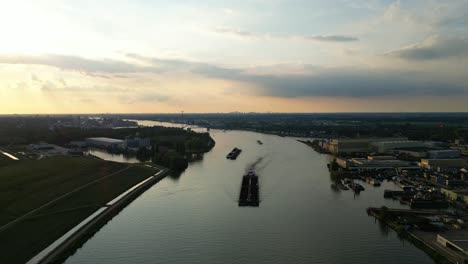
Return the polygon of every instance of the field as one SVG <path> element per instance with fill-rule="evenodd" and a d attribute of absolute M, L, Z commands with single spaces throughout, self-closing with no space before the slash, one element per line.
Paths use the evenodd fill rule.
<path fill-rule="evenodd" d="M 14 161 L 8 157 L 0 153 L 0 167 L 6 166 L 14 162 L 16 161 Z"/>
<path fill-rule="evenodd" d="M 0 244 L 3 248 L 0 252 L 0 263 L 24 263 L 69 230 L 108 202 L 134 185 L 155 173 L 155 169 L 142 166 L 116 163 L 89 158 L 56 157 L 42 160 L 25 160 L 16 162 L 0 168 L 0 227 L 32 211 L 32 213 L 21 219 L 0 232 Z"/>

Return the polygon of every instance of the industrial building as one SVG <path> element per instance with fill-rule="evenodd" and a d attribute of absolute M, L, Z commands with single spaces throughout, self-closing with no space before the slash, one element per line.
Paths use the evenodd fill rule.
<path fill-rule="evenodd" d="M 461 155 L 460 151 L 456 149 L 438 149 L 430 147 L 402 147 L 400 148 L 396 148 L 391 151 L 395 154 L 404 155 L 410 157 L 418 158 L 443 159 L 448 159 L 459 158 Z"/>
<path fill-rule="evenodd" d="M 434 150 L 433 148 L 425 147 L 400 147 L 402 148 L 397 148 L 393 150 L 393 153 L 396 154 L 419 159 L 428 157 L 428 151 Z"/>
<path fill-rule="evenodd" d="M 464 256 L 462 261 L 465 263 L 467 263 L 463 261 L 466 260 L 468 255 L 468 240 L 466 239 L 468 234 L 466 232 L 462 232 L 465 234 L 458 234 L 461 232 L 457 232 L 457 235 L 442 234 L 438 234 L 437 237 L 437 242 L 443 246 L 449 248 L 454 251 L 461 254 L 463 256 Z"/>
<path fill-rule="evenodd" d="M 81 148 L 83 148 L 87 147 L 88 144 L 84 141 L 72 141 L 68 144 L 72 147 Z"/>
<path fill-rule="evenodd" d="M 101 147 L 106 147 L 119 148 L 123 146 L 123 140 L 110 138 L 104 137 L 95 137 L 93 138 L 87 138 L 86 141 L 89 145 Z"/>
<path fill-rule="evenodd" d="M 27 148 L 31 150 L 52 150 L 54 149 L 54 145 L 43 142 L 41 142 L 37 144 L 29 144 Z"/>
<path fill-rule="evenodd" d="M 392 156 L 368 156 L 368 158 L 367 156 L 368 160 L 396 160 L 396 157 Z"/>
<path fill-rule="evenodd" d="M 336 161 L 339 166 L 343 168 L 352 169 L 392 169 L 396 168 L 403 169 L 403 168 L 407 169 L 411 169 L 418 168 L 417 166 L 412 164 L 412 163 L 407 161 L 397 160 L 393 157 L 388 157 L 388 159 L 384 158 L 387 156 L 381 156 L 381 158 L 377 158 L 372 156 L 367 157 L 369 158 L 355 158 L 349 159 L 341 158 L 337 158 Z"/>
<path fill-rule="evenodd" d="M 150 138 L 141 138 L 137 137 L 133 138 L 127 137 L 124 141 L 122 147 L 124 148 L 133 149 L 146 148 L 151 146 L 151 142 Z"/>
<path fill-rule="evenodd" d="M 41 157 L 49 157 L 61 155 L 67 155 L 69 150 L 66 148 L 59 146 L 43 142 L 41 142 L 37 144 L 31 144 L 27 146 L 27 149 L 32 152 L 33 152 Z"/>
<path fill-rule="evenodd" d="M 330 152 L 334 154 L 343 153 L 371 152 L 371 144 L 375 142 L 388 141 L 402 141 L 409 140 L 406 138 L 341 138 L 339 139 L 333 139 L 328 142 L 327 147 Z"/>
<path fill-rule="evenodd" d="M 395 149 L 406 147 L 424 147 L 425 145 L 424 143 L 419 141 L 401 140 L 391 140 L 387 141 L 379 141 L 371 142 L 370 144 L 372 151 L 374 151 L 378 153 L 389 153 L 393 151 Z"/>
<path fill-rule="evenodd" d="M 420 166 L 427 169 L 444 168 L 463 168 L 467 166 L 467 161 L 463 159 L 421 159 Z"/>
<path fill-rule="evenodd" d="M 460 151 L 458 150 L 451 149 L 448 149 L 444 150 L 434 150 L 428 151 L 428 154 L 429 158 L 436 159 L 442 159 L 459 158 L 460 156 Z"/>
<path fill-rule="evenodd" d="M 468 204 L 468 191 L 464 190 L 452 190 L 444 188 L 441 188 L 441 193 L 445 195 L 448 198 L 454 201 L 461 201 Z"/>

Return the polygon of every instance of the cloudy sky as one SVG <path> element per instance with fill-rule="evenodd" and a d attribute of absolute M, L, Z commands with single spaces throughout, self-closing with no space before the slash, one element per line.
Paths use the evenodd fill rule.
<path fill-rule="evenodd" d="M 234 0 L 110 1 L 0 0 L 0 114 L 25 113 L 104 113 L 220 112 L 242 111 L 281 112 L 468 111 L 468 0 L 437 1 L 341 0 Z"/>

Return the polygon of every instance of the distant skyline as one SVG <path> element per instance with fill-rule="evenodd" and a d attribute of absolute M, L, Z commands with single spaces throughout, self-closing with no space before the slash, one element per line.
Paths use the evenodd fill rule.
<path fill-rule="evenodd" d="M 293 0 L 219 1 L 212 0 L 198 1 L 25 1 L 2 1 L 0 12 L 0 114 L 108 113 L 235 112 L 463 112 L 468 110 L 468 0 L 437 1 L 340 0 L 332 1 Z"/>

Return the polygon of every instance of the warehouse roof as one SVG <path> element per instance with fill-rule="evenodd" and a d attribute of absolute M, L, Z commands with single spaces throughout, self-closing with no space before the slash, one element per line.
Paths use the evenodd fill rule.
<path fill-rule="evenodd" d="M 414 151 L 418 152 L 427 151 L 431 151 L 436 149 L 434 148 L 428 147 L 422 146 L 424 147 L 403 147 L 397 148 L 394 150 L 399 150 Z"/>
<path fill-rule="evenodd" d="M 109 143 L 122 143 L 123 141 L 123 140 L 111 138 L 103 137 L 95 137 L 91 138 L 87 138 L 87 140 L 99 141 Z"/>

